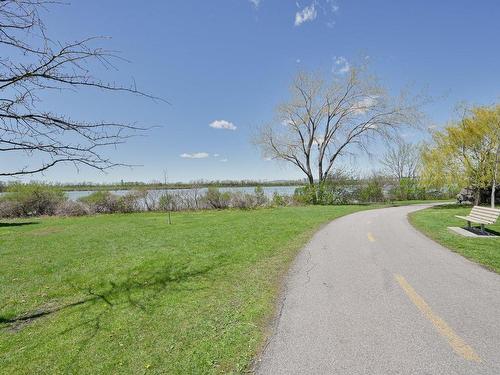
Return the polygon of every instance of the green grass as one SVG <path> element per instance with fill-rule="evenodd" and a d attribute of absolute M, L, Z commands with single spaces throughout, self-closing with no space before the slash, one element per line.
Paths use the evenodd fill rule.
<path fill-rule="evenodd" d="M 423 204 L 436 203 L 452 203 L 452 200 L 448 199 L 439 199 L 437 200 L 404 200 L 388 202 L 387 204 L 390 206 L 396 206 L 394 207 L 409 205 Z"/>
<path fill-rule="evenodd" d="M 446 205 L 444 206 L 439 206 L 415 212 L 410 215 L 410 221 L 415 227 L 434 240 L 467 258 L 480 264 L 500 274 L 500 238 L 467 238 L 454 233 L 446 228 L 452 226 L 462 227 L 466 225 L 466 221 L 453 217 L 456 215 L 467 216 L 472 207 L 464 207 L 456 205 Z M 493 225 L 486 226 L 489 230 L 500 232 L 500 222 Z"/>
<path fill-rule="evenodd" d="M 165 214 L 157 213 L 4 221 L 0 226 L 0 372 L 8 374 L 54 374 L 58 373 L 109 374 L 177 373 L 182 374 L 238 373 L 245 371 L 265 340 L 267 323 L 273 315 L 281 278 L 299 249 L 320 225 L 340 216 L 374 206 L 339 206 L 335 207 L 305 207 L 265 209 L 250 211 L 214 211 L 177 213 L 173 215 L 173 224 L 168 226 Z M 32 314 L 45 314 L 40 317 L 28 318 Z"/>

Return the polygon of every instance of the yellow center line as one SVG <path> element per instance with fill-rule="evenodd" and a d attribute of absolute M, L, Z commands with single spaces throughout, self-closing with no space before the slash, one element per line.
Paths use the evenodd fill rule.
<path fill-rule="evenodd" d="M 454 331 L 444 320 L 434 313 L 430 307 L 425 301 L 413 288 L 406 280 L 403 276 L 395 274 L 394 276 L 397 281 L 411 301 L 412 301 L 426 318 L 431 321 L 435 328 L 443 337 L 447 339 L 449 344 L 455 352 L 467 360 L 478 362 L 481 360 L 477 353 L 459 336 Z"/>
<path fill-rule="evenodd" d="M 370 242 L 374 242 L 376 241 L 372 233 L 370 232 L 368 232 L 367 235 L 368 239 Z"/>

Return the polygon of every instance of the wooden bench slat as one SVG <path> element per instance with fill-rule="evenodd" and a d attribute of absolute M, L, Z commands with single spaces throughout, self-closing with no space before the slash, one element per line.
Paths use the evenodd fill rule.
<path fill-rule="evenodd" d="M 469 221 L 480 224 L 489 224 L 489 222 L 486 222 L 482 220 L 473 218 L 474 217 L 465 216 L 467 217 L 456 215 L 455 216 L 455 217 L 468 221 Z"/>
<path fill-rule="evenodd" d="M 467 216 L 476 220 L 479 220 L 493 224 L 496 221 L 494 220 L 493 220 L 486 218 L 476 216 L 472 215 L 473 216 Z"/>
<path fill-rule="evenodd" d="M 497 215 L 500 213 L 496 210 L 494 210 L 490 208 L 485 209 L 479 208 L 474 207 L 472 210 L 474 212 L 480 212 L 489 214 L 493 215 Z"/>
<path fill-rule="evenodd" d="M 500 212 L 500 209 L 488 207 L 477 206 L 473 206 L 472 210 L 484 211 L 493 212 L 497 213 Z"/>
<path fill-rule="evenodd" d="M 479 214 L 488 216 L 497 217 L 500 215 L 497 213 L 490 212 L 477 210 L 473 210 L 475 211 L 471 211 L 471 213 Z"/>
<path fill-rule="evenodd" d="M 472 213 L 467 216 L 473 217 L 477 217 L 484 220 L 496 221 L 497 217 L 493 217 L 489 215 L 485 215 L 476 213 Z"/>
<path fill-rule="evenodd" d="M 488 208 L 474 207 L 471 212 L 472 213 L 477 213 L 485 215 L 489 215 L 494 217 L 498 217 L 500 214 L 500 210 Z"/>

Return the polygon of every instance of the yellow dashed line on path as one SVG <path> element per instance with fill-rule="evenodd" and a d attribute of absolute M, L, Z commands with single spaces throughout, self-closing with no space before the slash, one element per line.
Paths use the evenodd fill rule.
<path fill-rule="evenodd" d="M 425 301 L 413 288 L 406 280 L 403 276 L 395 274 L 394 277 L 409 298 L 417 307 L 421 312 L 434 326 L 441 336 L 447 339 L 449 344 L 455 352 L 467 360 L 477 362 L 481 360 L 477 353 L 459 336 L 454 331 L 444 320 L 434 313 L 429 305 Z"/>
<path fill-rule="evenodd" d="M 372 233 L 370 232 L 368 232 L 367 235 L 368 239 L 370 242 L 374 242 L 376 241 Z"/>

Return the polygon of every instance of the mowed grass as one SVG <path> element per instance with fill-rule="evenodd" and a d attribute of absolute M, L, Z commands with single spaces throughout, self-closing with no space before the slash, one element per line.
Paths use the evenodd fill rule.
<path fill-rule="evenodd" d="M 371 207 L 367 206 L 321 207 L 317 206 L 239 211 L 215 211 L 174 213 L 172 226 L 164 213 L 148 213 L 70 218 L 46 218 L 0 222 L 0 372 L 7 374 L 45 374 L 68 373 L 91 374 L 186 374 L 241 373 L 248 369 L 254 356 L 264 343 L 269 320 L 273 315 L 281 277 L 300 248 L 320 225 L 340 216 Z"/>
<path fill-rule="evenodd" d="M 446 228 L 451 226 L 464 227 L 467 223 L 463 220 L 454 217 L 456 215 L 467 216 L 472 207 L 465 207 L 457 205 L 443 205 L 415 212 L 410 215 L 410 221 L 415 227 L 434 240 L 467 258 L 480 264 L 500 274 L 500 238 L 467 238 L 454 233 Z M 486 226 L 486 228 L 496 232 L 500 235 L 500 221 L 495 224 Z"/>

